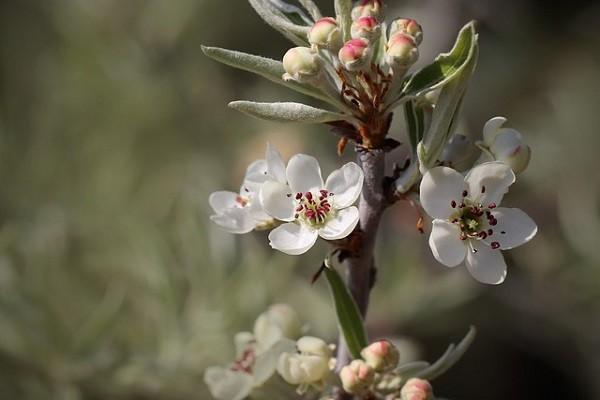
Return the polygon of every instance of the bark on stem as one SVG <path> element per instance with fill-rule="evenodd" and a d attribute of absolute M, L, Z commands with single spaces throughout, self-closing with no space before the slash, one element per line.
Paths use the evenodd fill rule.
<path fill-rule="evenodd" d="M 379 223 L 383 212 L 386 206 L 386 196 L 384 187 L 385 171 L 385 151 L 381 149 L 372 149 L 370 150 L 359 150 L 357 156 L 359 165 L 363 168 L 364 176 L 364 183 L 362 193 L 359 201 L 360 231 L 360 239 L 358 248 L 355 254 L 346 259 L 346 283 L 360 310 L 364 319 L 368 308 L 370 290 L 375 272 L 374 250 Z M 337 366 L 338 370 L 349 363 L 352 358 L 345 343 L 342 335 L 340 335 L 337 357 Z"/>

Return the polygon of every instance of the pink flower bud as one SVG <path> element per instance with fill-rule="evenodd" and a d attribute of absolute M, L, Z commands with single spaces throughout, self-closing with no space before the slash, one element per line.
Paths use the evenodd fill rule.
<path fill-rule="evenodd" d="M 400 355 L 398 349 L 390 342 L 386 340 L 382 340 L 373 343 L 366 347 L 361 351 L 361 355 L 365 362 L 377 372 L 381 372 L 390 370 L 396 367 L 399 361 Z"/>
<path fill-rule="evenodd" d="M 365 16 L 355 20 L 351 26 L 351 36 L 354 38 L 362 38 L 366 39 L 370 41 L 374 41 L 378 39 L 380 35 L 381 31 L 381 27 L 378 21 L 374 17 L 370 16 Z"/>
<path fill-rule="evenodd" d="M 422 379 L 416 378 L 410 378 L 403 387 L 401 391 L 401 400 L 433 400 L 433 390 L 431 384 L 427 381 Z"/>
<path fill-rule="evenodd" d="M 371 16 L 380 21 L 383 19 L 383 8 L 384 8 L 382 0 L 361 0 L 358 5 L 353 8 L 351 16 L 353 20 L 357 20 L 361 17 L 367 16 Z"/>
<path fill-rule="evenodd" d="M 343 66 L 350 71 L 355 71 L 361 69 L 370 63 L 371 53 L 371 49 L 367 40 L 360 38 L 352 39 L 345 43 L 338 53 L 338 57 Z"/>
<path fill-rule="evenodd" d="M 367 364 L 362 360 L 358 359 L 352 361 L 350 364 L 342 368 L 340 372 L 340 378 L 345 391 L 352 394 L 361 394 L 368 390 L 374 379 L 375 371 Z"/>
<path fill-rule="evenodd" d="M 284 80 L 295 80 L 301 82 L 303 82 L 315 77 L 321 73 L 321 60 L 316 52 L 306 47 L 296 47 L 288 50 L 283 58 L 283 67 L 286 72 L 283 77 Z"/>
<path fill-rule="evenodd" d="M 335 18 L 329 17 L 318 19 L 311 29 L 308 34 L 308 39 L 311 44 L 314 45 L 336 51 L 343 45 L 341 31 Z"/>
<path fill-rule="evenodd" d="M 398 33 L 403 33 L 408 35 L 412 37 L 417 45 L 421 44 L 423 34 L 421 26 L 413 19 L 400 18 L 393 21 L 390 26 L 390 37 Z"/>
<path fill-rule="evenodd" d="M 419 53 L 413 38 L 411 36 L 401 33 L 397 33 L 388 40 L 386 55 L 386 60 L 393 68 L 396 67 L 406 68 L 413 64 L 418 59 Z"/>

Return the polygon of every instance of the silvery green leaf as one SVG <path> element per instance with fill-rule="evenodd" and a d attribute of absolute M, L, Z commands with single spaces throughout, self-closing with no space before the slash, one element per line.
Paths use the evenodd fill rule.
<path fill-rule="evenodd" d="M 283 122 L 316 123 L 321 123 L 345 120 L 349 118 L 345 115 L 317 108 L 299 103 L 289 102 L 261 103 L 249 101 L 234 101 L 228 104 L 232 108 L 254 117 L 267 120 Z"/>
<path fill-rule="evenodd" d="M 264 21 L 291 41 L 298 46 L 305 46 L 308 44 L 307 37 L 309 27 L 294 24 L 277 8 L 267 0 L 248 0 L 250 4 Z"/>
<path fill-rule="evenodd" d="M 296 91 L 339 107 L 335 100 L 330 98 L 317 89 L 306 84 L 301 84 L 294 81 L 283 81 L 282 76 L 285 72 L 281 61 L 271 59 L 241 52 L 214 47 L 202 46 L 202 51 L 208 56 L 215 60 L 230 66 L 257 74 L 271 81 L 287 87 Z"/>
<path fill-rule="evenodd" d="M 312 26 L 315 22 L 302 9 L 298 7 L 281 0 L 269 0 L 272 5 L 276 7 L 279 11 L 293 23 L 303 26 Z"/>
<path fill-rule="evenodd" d="M 443 355 L 432 365 L 416 374 L 416 376 L 422 379 L 432 380 L 444 373 L 457 362 L 458 362 L 472 343 L 476 335 L 476 329 L 472 326 L 471 326 L 468 333 L 458 345 L 451 344 Z"/>
<path fill-rule="evenodd" d="M 335 0 L 334 7 L 335 5 L 335 12 L 339 19 L 343 34 L 344 41 L 350 40 L 351 36 L 350 30 L 352 22 L 351 14 L 352 8 L 352 0 Z"/>
<path fill-rule="evenodd" d="M 417 72 L 410 78 L 402 91 L 401 96 L 417 96 L 443 86 L 466 68 L 472 57 L 474 50 L 477 45 L 477 36 L 473 21 L 464 26 L 459 33 L 456 42 L 450 52 L 440 54 L 433 63 L 425 67 Z"/>
<path fill-rule="evenodd" d="M 314 21 L 318 21 L 317 20 L 322 18 L 322 14 L 320 10 L 317 5 L 312 1 L 314 0 L 298 0 L 301 5 L 307 10 L 312 17 Z"/>
<path fill-rule="evenodd" d="M 445 146 L 452 134 L 456 123 L 459 110 L 470 79 L 477 62 L 478 53 L 477 36 L 472 29 L 472 25 L 468 24 L 461 32 L 472 32 L 466 36 L 472 38 L 467 56 L 459 68 L 455 70 L 449 78 L 445 79 L 433 112 L 429 126 L 422 140 L 417 147 L 417 154 L 419 158 L 421 172 L 423 173 L 434 165 L 440 157 Z"/>
<path fill-rule="evenodd" d="M 423 110 L 417 104 L 415 100 L 409 100 L 404 103 L 404 114 L 407 125 L 409 140 L 413 151 L 416 151 L 417 144 L 423 139 L 425 127 L 425 120 Z"/>

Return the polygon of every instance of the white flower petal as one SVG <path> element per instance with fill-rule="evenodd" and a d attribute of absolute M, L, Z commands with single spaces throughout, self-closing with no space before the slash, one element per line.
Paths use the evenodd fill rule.
<path fill-rule="evenodd" d="M 241 206 L 237 201 L 239 194 L 229 191 L 219 191 L 211 193 L 209 197 L 209 203 L 215 213 L 220 214 L 226 209 L 235 208 L 240 208 Z"/>
<path fill-rule="evenodd" d="M 285 163 L 282 158 L 279 152 L 269 143 L 267 143 L 266 157 L 267 171 L 269 176 L 273 179 L 279 182 L 284 184 L 287 182 L 286 175 L 286 168 Z"/>
<path fill-rule="evenodd" d="M 314 157 L 303 154 L 295 155 L 289 160 L 286 171 L 288 182 L 294 194 L 300 192 L 304 193 L 310 191 L 317 191 L 324 187 L 320 168 L 318 161 Z"/>
<path fill-rule="evenodd" d="M 437 167 L 428 171 L 423 178 L 420 187 L 420 201 L 427 214 L 434 218 L 442 219 L 446 219 L 456 211 L 451 205 L 454 200 L 458 205 L 462 200 L 462 193 L 467 187 L 463 176 L 453 169 L 446 167 Z"/>
<path fill-rule="evenodd" d="M 359 221 L 359 212 L 357 207 L 352 206 L 337 211 L 335 217 L 327 221 L 325 225 L 319 229 L 318 233 L 323 239 L 330 240 L 336 240 L 341 239 L 349 235 L 355 228 Z"/>
<path fill-rule="evenodd" d="M 254 343 L 255 339 L 254 335 L 251 332 L 243 331 L 237 333 L 234 337 L 234 342 L 236 353 L 236 358 L 241 357 L 246 349 L 254 347 Z"/>
<path fill-rule="evenodd" d="M 498 220 L 497 225 L 489 227 L 494 230 L 493 236 L 488 237 L 488 242 L 497 241 L 500 245 L 500 249 L 505 250 L 514 248 L 526 243 L 536 235 L 537 231 L 537 225 L 526 213 L 519 209 L 515 208 L 504 208 L 500 207 L 492 211 L 492 215 Z"/>
<path fill-rule="evenodd" d="M 295 200 L 290 188 L 286 185 L 282 183 L 274 181 L 267 181 L 261 186 L 260 195 L 259 195 L 263 210 L 268 214 L 277 219 L 284 221 L 292 221 L 294 217 Z"/>
<path fill-rule="evenodd" d="M 506 264 L 500 249 L 493 249 L 481 240 L 470 240 L 473 249 L 468 251 L 465 263 L 471 275 L 477 280 L 483 283 L 490 284 L 499 284 L 503 282 L 506 276 Z"/>
<path fill-rule="evenodd" d="M 230 209 L 224 210 L 222 214 L 211 215 L 210 219 L 225 230 L 231 233 L 240 234 L 247 233 L 253 230 L 255 226 L 255 221 L 251 214 L 247 208 L 234 208 Z"/>
<path fill-rule="evenodd" d="M 254 197 L 250 201 L 249 205 L 246 207 L 251 217 L 255 220 L 255 225 L 258 224 L 268 223 L 273 221 L 273 217 L 268 214 L 264 211 L 258 194 L 254 194 Z"/>
<path fill-rule="evenodd" d="M 466 242 L 460 239 L 460 229 L 456 225 L 444 220 L 437 219 L 433 221 L 431 233 L 429 239 L 429 244 L 433 254 L 437 261 L 448 267 L 453 267 L 458 265 L 464 261 L 467 250 Z"/>
<path fill-rule="evenodd" d="M 483 130 L 483 135 L 484 143 L 488 146 L 493 142 L 500 129 L 504 124 L 506 122 L 506 118 L 502 117 L 494 117 L 485 123 Z"/>
<path fill-rule="evenodd" d="M 302 254 L 309 250 L 314 244 L 318 236 L 317 231 L 303 225 L 295 223 L 286 223 L 271 231 L 268 237 L 269 238 L 271 247 L 290 255 L 297 255 Z"/>
<path fill-rule="evenodd" d="M 252 369 L 254 377 L 254 386 L 256 387 L 261 385 L 265 382 L 272 376 L 276 369 L 279 358 L 284 353 L 290 353 L 295 352 L 295 342 L 287 338 L 283 338 L 274 344 L 266 351 L 258 355 Z"/>
<path fill-rule="evenodd" d="M 504 194 L 508 191 L 508 187 L 515 181 L 515 175 L 509 165 L 502 162 L 495 161 L 481 164 L 473 168 L 467 175 L 465 179 L 469 187 L 468 192 L 468 197 L 475 202 L 480 203 L 485 207 L 492 203 L 499 205 L 502 199 Z"/>
<path fill-rule="evenodd" d="M 504 128 L 499 131 L 494 140 L 489 147 L 491 152 L 493 153 L 496 160 L 506 160 L 517 151 L 522 145 L 522 135 L 517 131 L 513 129 Z"/>
<path fill-rule="evenodd" d="M 241 400 L 247 397 L 251 392 L 253 385 L 253 377 L 249 374 L 243 372 L 235 371 L 219 367 L 210 367 L 206 369 L 204 376 L 204 381 L 207 385 L 213 397 L 218 400 Z"/>
<path fill-rule="evenodd" d="M 359 196 L 362 190 L 364 177 L 364 174 L 360 166 L 353 162 L 351 162 L 332 172 L 328 177 L 325 184 L 325 189 L 334 194 L 332 201 L 334 206 L 337 208 L 344 208 L 353 204 Z"/>

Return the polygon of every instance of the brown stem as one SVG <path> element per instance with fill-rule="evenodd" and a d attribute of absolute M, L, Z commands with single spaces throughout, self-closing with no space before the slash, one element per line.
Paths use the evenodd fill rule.
<path fill-rule="evenodd" d="M 346 266 L 346 283 L 364 318 L 367 312 L 370 291 L 376 270 L 374 256 L 374 249 L 379 223 L 387 202 L 384 185 L 385 175 L 385 151 L 381 149 L 371 149 L 367 150 L 359 150 L 357 158 L 364 172 L 364 184 L 358 207 L 360 219 L 359 228 L 360 237 L 356 252 L 352 254 L 345 260 Z M 350 362 L 352 358 L 341 334 L 340 336 L 337 357 L 337 369 L 339 370 Z M 341 393 L 337 397 L 343 399 L 353 398 Z"/>

